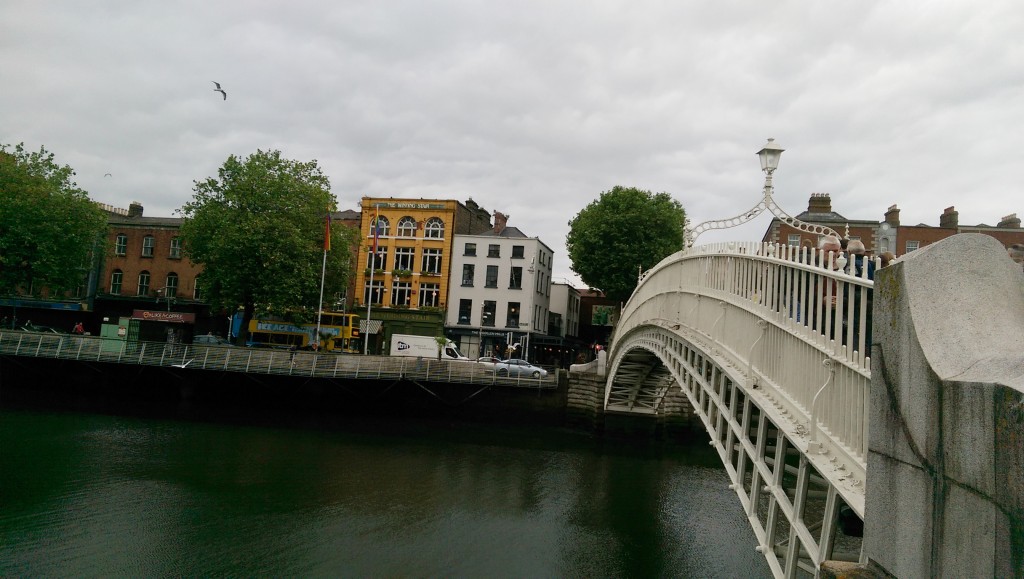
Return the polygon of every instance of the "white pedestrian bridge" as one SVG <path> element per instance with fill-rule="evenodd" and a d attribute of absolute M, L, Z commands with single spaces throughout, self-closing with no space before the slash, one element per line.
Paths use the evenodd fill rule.
<path fill-rule="evenodd" d="M 777 577 L 813 576 L 824 560 L 860 561 L 864 511 L 871 368 L 868 350 L 873 283 L 867 267 L 858 268 L 843 254 L 831 255 L 790 246 L 753 243 L 723 243 L 692 248 L 673 254 L 642 275 L 637 289 L 622 311 L 609 347 L 605 412 L 656 415 L 668 390 L 681 387 L 712 439 L 754 530 L 759 546 Z"/>
<path fill-rule="evenodd" d="M 1024 275 L 995 237 L 962 233 L 914 252 L 872 275 L 860 261 L 794 247 L 755 243 L 727 243 L 685 248 L 645 272 L 618 320 L 605 362 L 605 412 L 654 417 L 663 411 L 665 395 L 679 387 L 711 437 L 755 534 L 758 546 L 777 577 L 859 576 L 884 577 L 1024 577 L 1024 345 Z"/>

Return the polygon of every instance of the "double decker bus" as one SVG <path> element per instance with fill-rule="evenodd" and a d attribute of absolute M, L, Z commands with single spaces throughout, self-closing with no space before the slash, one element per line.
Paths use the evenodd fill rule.
<path fill-rule="evenodd" d="M 249 322 L 247 342 L 248 346 L 309 349 L 316 341 L 317 322 L 301 323 L 268 319 L 254 319 Z M 359 315 L 346 313 L 325 311 L 321 315 L 319 349 L 323 351 L 358 353 L 360 350 Z M 240 332 L 242 313 L 234 316 L 232 326 L 235 336 Z"/>

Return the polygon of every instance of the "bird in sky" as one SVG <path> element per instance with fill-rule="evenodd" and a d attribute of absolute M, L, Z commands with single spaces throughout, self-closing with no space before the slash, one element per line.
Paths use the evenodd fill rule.
<path fill-rule="evenodd" d="M 106 173 L 105 172 L 104 177 L 110 177 L 113 175 L 110 173 Z"/>
<path fill-rule="evenodd" d="M 220 83 L 219 83 L 215 81 L 210 81 L 215 84 L 216 88 L 212 90 L 216 92 L 220 92 L 223 96 L 223 100 L 226 100 L 227 96 L 226 93 L 221 87 Z"/>

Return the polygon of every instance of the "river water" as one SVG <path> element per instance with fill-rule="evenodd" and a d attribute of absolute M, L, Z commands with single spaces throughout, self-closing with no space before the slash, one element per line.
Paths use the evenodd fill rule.
<path fill-rule="evenodd" d="M 0 576 L 93 576 L 596 577 L 767 577 L 771 575 L 717 457 L 703 441 L 677 446 L 602 441 L 557 429 L 383 420 L 350 420 L 324 428 L 245 424 L 9 407 L 0 409 Z"/>

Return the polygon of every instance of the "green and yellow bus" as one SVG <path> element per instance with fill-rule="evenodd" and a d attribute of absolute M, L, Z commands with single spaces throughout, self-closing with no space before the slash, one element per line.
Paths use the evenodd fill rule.
<path fill-rule="evenodd" d="M 315 344 L 317 325 L 315 321 L 310 323 L 298 323 L 279 320 L 263 319 L 252 319 L 249 324 L 246 346 L 309 349 Z M 359 315 L 347 313 L 324 311 L 321 318 L 319 347 L 321 351 L 360 353 Z M 233 331 L 237 336 L 241 323 L 242 314 L 236 314 L 233 323 Z"/>

